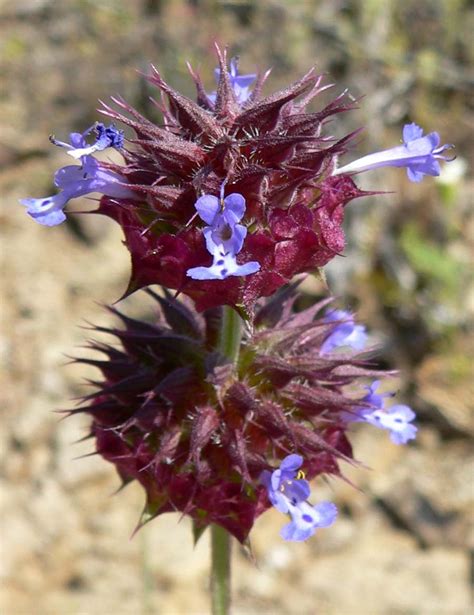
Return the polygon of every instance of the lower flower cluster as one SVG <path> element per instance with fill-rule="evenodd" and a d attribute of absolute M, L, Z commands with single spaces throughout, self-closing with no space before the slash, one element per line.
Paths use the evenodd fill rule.
<path fill-rule="evenodd" d="M 136 479 L 146 491 L 146 505 L 140 525 L 161 513 L 179 511 L 191 517 L 199 530 L 212 523 L 219 524 L 244 543 L 256 518 L 272 505 L 292 519 L 282 530 L 284 540 L 305 540 L 319 527 L 326 527 L 334 521 L 337 511 L 333 503 L 309 504 L 309 480 L 321 474 L 340 476 L 339 461 L 353 461 L 352 449 L 346 434 L 352 422 L 364 421 L 397 433 L 392 412 L 384 413 L 382 396 L 375 396 L 375 383 L 367 394 L 363 384 L 384 374 L 372 367 L 363 351 L 366 340 L 365 330 L 346 312 L 327 309 L 328 299 L 300 312 L 291 312 L 296 297 L 294 287 L 289 287 L 257 307 L 253 328 L 244 330 L 239 357 L 235 364 L 216 350 L 223 307 L 198 313 L 187 299 L 179 301 L 166 294 L 162 296 L 148 291 L 160 307 L 154 324 L 131 319 L 113 309 L 123 322 L 123 329 L 97 329 L 117 337 L 121 345 L 93 343 L 93 347 L 105 356 L 102 360 L 78 359 L 99 368 L 104 376 L 99 389 L 84 398 L 84 405 L 70 413 L 86 412 L 92 417 L 91 435 L 96 439 L 96 451 L 115 466 L 124 484 Z M 414 436 L 405 431 L 402 440 Z"/>

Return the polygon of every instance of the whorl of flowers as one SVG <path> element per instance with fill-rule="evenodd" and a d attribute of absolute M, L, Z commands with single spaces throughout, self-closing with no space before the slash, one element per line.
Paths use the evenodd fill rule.
<path fill-rule="evenodd" d="M 257 309 L 254 329 L 245 332 L 238 361 L 235 365 L 215 350 L 220 316 L 220 308 L 197 313 L 190 302 L 152 294 L 160 308 L 156 323 L 150 324 L 131 319 L 113 310 L 122 320 L 124 329 L 96 328 L 118 337 L 121 346 L 94 342 L 93 347 L 105 356 L 104 360 L 80 359 L 101 369 L 103 378 L 97 390 L 85 398 L 86 405 L 72 412 L 86 412 L 93 418 L 91 433 L 95 438 L 97 452 L 115 465 L 123 482 L 137 480 L 145 489 L 147 498 L 143 521 L 166 512 L 179 511 L 192 517 L 198 528 L 213 523 L 220 524 L 241 541 L 245 540 L 257 516 L 269 507 L 270 503 L 261 482 L 261 474 L 295 451 L 303 457 L 305 475 L 310 479 L 320 474 L 339 475 L 339 460 L 352 461 L 352 450 L 346 435 L 348 425 L 347 414 L 357 416 L 361 405 L 367 410 L 370 406 L 362 400 L 365 393 L 361 383 L 359 396 L 346 391 L 363 379 L 380 376 L 360 353 L 349 346 L 343 352 L 321 353 L 321 347 L 341 323 L 324 317 L 323 309 L 327 300 L 298 313 L 291 312 L 295 297 L 285 290 Z"/>
<path fill-rule="evenodd" d="M 200 77 L 190 69 L 197 91 L 197 102 L 185 97 L 168 85 L 154 66 L 147 80 L 161 92 L 162 100 L 156 103 L 163 116 L 159 125 L 146 118 L 120 98 L 113 98 L 114 108 L 104 103 L 101 112 L 136 132 L 126 146 L 119 144 L 125 165 L 100 162 L 100 169 L 114 185 L 94 188 L 104 195 L 97 212 L 111 217 L 121 225 L 132 260 L 132 272 L 127 294 L 151 284 L 160 284 L 187 294 L 194 299 L 199 310 L 219 305 L 241 306 L 249 313 L 258 297 L 270 295 L 291 279 L 293 275 L 323 266 L 344 249 L 343 208 L 349 201 L 363 194 L 348 175 L 332 176 L 337 157 L 343 153 L 352 135 L 336 139 L 324 132 L 325 123 L 335 115 L 353 108 L 353 104 L 342 94 L 317 111 L 307 111 L 308 104 L 329 87 L 313 69 L 286 89 L 265 97 L 261 97 L 262 86 L 269 73 L 238 77 L 234 60 L 229 71 L 225 54 L 217 48 L 219 63 L 216 97 L 206 94 Z M 204 195 L 218 196 L 224 184 L 226 194 L 239 193 L 247 205 L 243 221 L 247 234 L 237 263 L 258 262 L 260 269 L 251 275 L 197 281 L 186 274 L 189 269 L 209 266 L 211 261 L 204 239 L 202 222 L 195 217 L 195 202 Z M 23 199 L 31 215 L 43 214 L 45 208 L 58 205 L 56 197 L 45 199 Z M 81 136 L 73 133 L 78 141 L 76 158 L 96 162 L 90 154 L 104 147 L 87 146 L 83 138 L 90 130 Z M 69 191 L 62 192 L 61 207 L 71 198 L 91 191 L 90 185 L 74 193 L 68 183 Z M 63 210 L 55 208 L 54 214 L 42 223 L 52 225 L 64 220 Z M 111 140 L 108 146 L 117 148 L 117 141 Z M 254 79 L 256 83 L 251 91 L 249 85 Z"/>
<path fill-rule="evenodd" d="M 82 133 L 71 133 L 69 143 L 50 137 L 53 144 L 63 148 L 78 164 L 61 167 L 53 178 L 58 191 L 54 196 L 21 199 L 29 215 L 44 226 L 54 226 L 66 220 L 64 209 L 70 199 L 94 193 L 102 195 L 96 212 L 120 223 L 133 266 L 126 295 L 155 283 L 163 286 L 163 295 L 149 292 L 160 306 L 155 324 L 133 320 L 113 310 L 123 320 L 123 328 L 96 328 L 116 336 L 121 346 L 93 342 L 104 359 L 79 359 L 102 370 L 102 379 L 80 408 L 72 411 L 89 413 L 97 452 L 114 465 L 124 483 L 137 479 L 146 492 L 146 505 L 140 524 L 165 512 L 178 511 L 192 517 L 197 534 L 211 524 L 218 524 L 244 543 L 256 518 L 271 505 L 291 518 L 281 531 L 283 539 L 301 541 L 333 523 L 338 511 L 332 502 L 311 503 L 309 480 L 321 474 L 340 476 L 339 461 L 354 462 L 347 432 L 358 421 L 388 431 L 394 444 L 405 444 L 416 437 L 415 414 L 407 405 L 385 405 L 392 393 L 378 392 L 380 372 L 368 361 L 366 329 L 348 312 L 327 307 L 331 299 L 295 313 L 295 285 L 284 287 L 295 276 L 324 266 L 344 249 L 343 216 L 346 203 L 365 194 L 353 181 L 352 175 L 385 166 L 405 167 L 411 182 L 440 173 L 440 161 L 449 161 L 437 132 L 426 134 L 414 123 L 404 125 L 402 145 L 367 155 L 340 167 L 339 162 L 355 132 L 337 139 L 325 133 L 327 121 L 354 106 L 343 93 L 315 112 L 307 108 L 328 87 L 314 69 L 284 90 L 262 98 L 261 89 L 269 73 L 240 75 L 235 57 L 227 67 L 226 54 L 216 47 L 219 65 L 215 72 L 217 91 L 207 93 L 199 75 L 189 68 L 197 90 L 196 102 L 169 87 L 155 67 L 147 80 L 159 90 L 161 122 L 157 125 L 119 97 L 101 107 L 102 113 L 135 133 L 129 140 L 115 124 L 97 123 Z M 220 335 L 246 327 L 235 353 L 222 348 Z M 94 155 L 112 147 L 123 156 L 123 165 L 99 160 Z M 179 302 L 167 288 L 184 296 Z"/>

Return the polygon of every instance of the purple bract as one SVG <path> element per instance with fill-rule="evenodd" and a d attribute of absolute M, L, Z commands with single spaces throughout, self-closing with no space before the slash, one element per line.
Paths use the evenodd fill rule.
<path fill-rule="evenodd" d="M 257 74 L 252 74 L 240 75 L 238 69 L 238 58 L 233 57 L 230 61 L 230 65 L 229 76 L 231 85 L 238 103 L 243 104 L 248 100 L 251 94 L 250 86 L 257 79 Z M 217 96 L 217 92 L 213 92 L 207 96 L 212 104 L 214 104 Z M 216 81 L 219 84 L 221 72 L 220 68 L 216 68 L 214 72 Z"/>

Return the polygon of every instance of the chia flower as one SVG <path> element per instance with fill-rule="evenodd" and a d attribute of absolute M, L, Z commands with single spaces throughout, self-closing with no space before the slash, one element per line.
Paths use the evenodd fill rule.
<path fill-rule="evenodd" d="M 188 270 L 186 274 L 194 279 L 224 279 L 230 276 L 242 276 L 251 274 L 259 270 L 260 266 L 258 262 L 250 262 L 239 266 L 235 258 L 242 248 L 247 232 L 246 228 L 238 223 L 242 218 L 245 212 L 245 200 L 242 195 L 235 193 L 231 194 L 224 198 L 224 186 L 222 184 L 220 198 L 210 195 L 204 195 L 196 202 L 195 206 L 200 218 L 209 224 L 203 231 L 207 249 L 213 257 L 213 264 L 209 267 L 196 267 Z"/>
<path fill-rule="evenodd" d="M 329 527 L 335 521 L 337 514 L 337 508 L 332 502 L 323 502 L 313 506 L 307 502 L 310 492 L 309 482 L 300 477 L 299 469 L 303 463 L 303 458 L 296 454 L 291 454 L 283 459 L 278 470 L 271 472 L 264 470 L 260 477 L 260 482 L 266 487 L 269 499 L 274 507 L 281 512 L 290 515 L 292 521 L 281 529 L 280 534 L 284 540 L 295 541 L 303 541 L 312 536 L 318 527 Z"/>
<path fill-rule="evenodd" d="M 417 427 L 410 423 L 417 417 L 412 409 L 405 405 L 396 404 L 385 410 L 385 399 L 388 397 L 393 397 L 394 393 L 386 393 L 378 394 L 376 392 L 381 382 L 377 380 L 367 387 L 368 393 L 362 400 L 367 406 L 358 408 L 355 415 L 347 414 L 344 416 L 350 421 L 364 421 L 379 428 L 389 430 L 391 441 L 396 444 L 406 444 L 408 441 L 416 438 Z"/>
<path fill-rule="evenodd" d="M 60 168 L 54 176 L 54 184 L 62 190 L 54 196 L 39 198 L 26 198 L 19 201 L 27 207 L 27 213 L 40 224 L 47 226 L 55 226 L 67 219 L 63 210 L 69 200 L 95 192 L 101 193 L 110 197 L 123 199 L 134 197 L 134 193 L 127 188 L 125 180 L 118 174 L 105 168 L 91 156 L 85 156 L 82 160 L 82 166 L 72 165 Z"/>
<path fill-rule="evenodd" d="M 52 144 L 67 148 L 69 155 L 76 159 L 93 154 L 97 151 L 102 151 L 110 147 L 122 149 L 124 140 L 123 131 L 117 129 L 113 124 L 106 126 L 102 123 L 98 122 L 82 133 L 71 133 L 70 136 L 71 143 L 66 143 L 58 140 L 53 136 L 49 137 Z M 96 133 L 96 141 L 91 145 L 87 145 L 85 138 L 93 129 Z"/>
<path fill-rule="evenodd" d="M 235 95 L 236 99 L 239 104 L 244 104 L 249 98 L 251 94 L 250 86 L 257 79 L 257 74 L 252 74 L 240 75 L 238 69 L 238 58 L 235 57 L 230 60 L 230 68 L 229 73 L 230 83 Z M 207 96 L 209 100 L 213 105 L 216 102 L 217 92 L 213 92 Z M 220 68 L 216 68 L 214 72 L 217 84 L 219 84 L 221 72 Z"/>
<path fill-rule="evenodd" d="M 319 475 L 340 476 L 339 460 L 352 461 L 352 450 L 345 433 L 349 423 L 341 418 L 341 411 L 356 413 L 361 401 L 344 393 L 363 379 L 376 377 L 380 372 L 372 369 L 352 351 L 340 356 L 322 356 L 319 349 L 337 323 L 327 322 L 321 313 L 327 301 L 295 314 L 290 313 L 295 298 L 293 288 L 279 293 L 257 308 L 253 330 L 245 329 L 237 364 L 216 351 L 216 335 L 222 312 L 220 308 L 197 313 L 185 296 L 179 301 L 166 294 L 163 298 L 149 291 L 161 308 L 155 324 L 134 320 L 118 313 L 125 328 L 97 328 L 118 338 L 121 345 L 98 343 L 93 347 L 105 356 L 103 360 L 80 359 L 102 370 L 103 378 L 96 391 L 85 397 L 83 406 L 69 413 L 87 412 L 92 418 L 91 435 L 95 438 L 96 451 L 115 466 L 123 482 L 138 481 L 146 491 L 146 507 L 141 523 L 165 512 L 179 511 L 191 517 L 199 529 L 215 522 L 241 541 L 245 541 L 256 518 L 278 500 L 280 509 L 290 514 L 292 521 L 283 534 L 286 540 L 299 540 L 331 522 L 335 515 L 335 508 L 327 503 L 312 507 L 307 501 L 309 490 L 306 480 L 296 479 L 290 491 L 288 481 L 294 480 L 295 458 L 304 458 L 308 481 Z M 264 471 L 272 473 L 270 501 L 259 479 Z M 286 458 L 277 471 L 273 466 Z"/>
<path fill-rule="evenodd" d="M 126 179 L 114 170 L 109 169 L 107 165 L 98 161 L 85 152 L 96 151 L 112 145 L 106 145 L 114 135 L 116 146 L 120 143 L 120 132 L 112 126 L 105 128 L 103 124 L 97 124 L 98 139 L 95 145 L 87 146 L 85 138 L 91 129 L 82 134 L 78 133 L 71 133 L 70 137 L 71 143 L 69 144 L 57 141 L 54 137 L 51 139 L 54 144 L 70 148 L 69 154 L 75 157 L 80 157 L 81 165 L 70 165 L 60 168 L 54 175 L 54 185 L 62 191 L 53 196 L 41 198 L 23 198 L 19 202 L 27 207 L 27 213 L 40 224 L 47 226 L 54 226 L 63 222 L 66 218 L 63 209 L 71 199 L 97 192 L 112 198 L 125 199 L 134 198 L 134 193 L 128 188 Z M 107 133 L 110 137 L 103 137 Z M 100 140 L 101 144 L 97 145 Z"/>
<path fill-rule="evenodd" d="M 132 272 L 126 295 L 153 284 L 159 284 L 191 297 L 199 310 L 224 305 L 234 306 L 245 317 L 251 319 L 256 301 L 261 297 L 269 296 L 289 282 L 295 274 L 312 271 L 323 266 L 344 249 L 343 217 L 345 204 L 364 194 L 348 176 L 333 177 L 337 156 L 344 152 L 353 134 L 336 139 L 326 133 L 326 124 L 334 115 L 352 109 L 353 103 L 342 94 L 325 106 L 310 113 L 305 107 L 327 87 L 313 69 L 286 89 L 266 97 L 261 96 L 262 86 L 269 73 L 257 75 L 251 93 L 243 104 L 242 98 L 254 75 L 239 75 L 235 61 L 227 68 L 225 55 L 218 48 L 219 78 L 215 103 L 210 103 L 200 77 L 190 69 L 197 88 L 196 103 L 172 89 L 154 67 L 149 80 L 159 90 L 164 102 L 160 105 L 164 121 L 157 126 L 120 98 L 113 98 L 113 106 L 103 105 L 102 114 L 133 129 L 135 135 L 120 149 L 125 164 L 108 164 L 106 168 L 122 177 L 133 196 L 104 195 L 96 212 L 116 220 L 124 232 L 126 245 L 131 254 Z M 246 228 L 245 240 L 240 250 L 225 248 L 225 265 L 217 264 L 222 258 L 219 223 L 202 226 L 202 217 L 195 218 L 196 205 L 202 199 L 216 198 L 224 184 L 228 196 L 239 194 L 245 204 L 243 216 L 235 226 L 230 242 L 237 242 Z M 209 241 L 209 227 L 213 227 L 212 246 Z M 219 220 L 225 222 L 225 212 Z"/>
<path fill-rule="evenodd" d="M 356 324 L 353 316 L 349 312 L 342 310 L 330 310 L 325 317 L 326 322 L 337 322 L 339 323 L 331 332 L 322 345 L 321 350 L 321 354 L 332 353 L 335 349 L 348 346 L 357 350 L 364 350 L 367 340 L 367 334 L 364 325 Z"/>
<path fill-rule="evenodd" d="M 380 152 L 370 154 L 335 170 L 333 174 L 337 175 L 349 173 L 357 173 L 385 166 L 406 167 L 408 178 L 415 183 L 422 180 L 424 175 L 438 176 L 440 172 L 440 165 L 438 161 L 442 160 L 448 162 L 454 159 L 442 154 L 445 150 L 454 147 L 450 144 L 440 146 L 440 136 L 436 131 L 423 136 L 423 129 L 414 123 L 404 125 L 403 132 L 403 144 Z"/>

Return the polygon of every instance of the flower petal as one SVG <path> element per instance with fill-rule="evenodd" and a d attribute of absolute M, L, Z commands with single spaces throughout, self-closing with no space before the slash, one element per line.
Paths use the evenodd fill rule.
<path fill-rule="evenodd" d="M 245 199 L 242 194 L 236 193 L 232 193 L 224 198 L 224 202 L 225 208 L 225 212 L 232 212 L 235 222 L 239 222 L 242 218 L 245 212 L 246 208 L 246 203 Z"/>
<path fill-rule="evenodd" d="M 214 219 L 220 208 L 219 199 L 212 195 L 205 194 L 198 199 L 195 204 L 195 207 L 201 219 L 205 222 L 210 225 L 212 224 Z"/>
<path fill-rule="evenodd" d="M 333 524 L 338 514 L 337 506 L 333 503 L 328 501 L 324 501 L 314 506 L 314 510 L 318 517 L 317 526 L 322 528 L 324 527 L 328 527 Z"/>
<path fill-rule="evenodd" d="M 423 136 L 423 129 L 415 123 L 407 124 L 403 127 L 402 137 L 403 135 L 403 140 L 406 145 L 408 143 Z"/>

